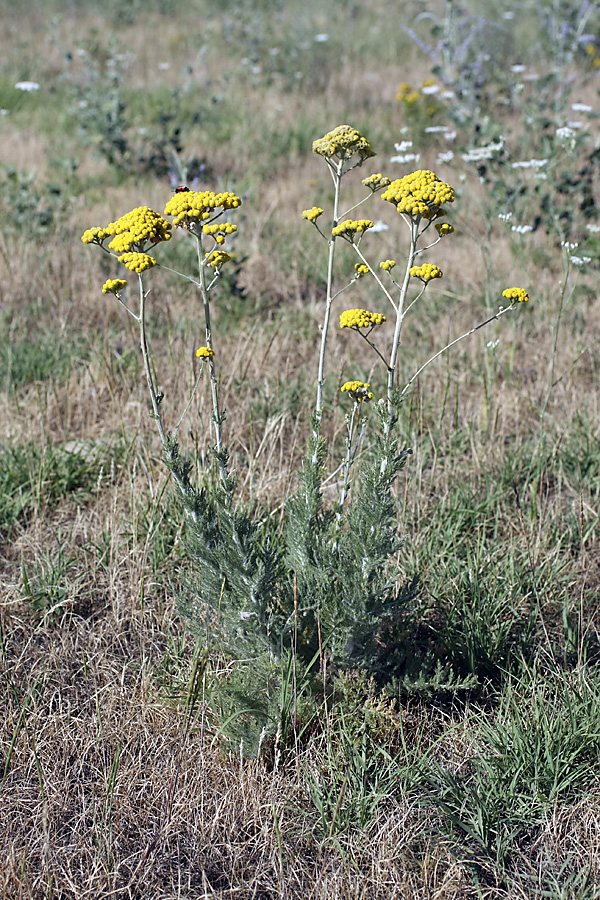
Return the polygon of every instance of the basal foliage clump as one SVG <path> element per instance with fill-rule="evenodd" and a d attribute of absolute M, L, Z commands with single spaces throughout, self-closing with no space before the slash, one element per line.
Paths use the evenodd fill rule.
<path fill-rule="evenodd" d="M 283 527 L 267 509 L 247 509 L 236 496 L 236 481 L 224 433 L 225 414 L 219 396 L 219 373 L 223 368 L 211 323 L 210 300 L 232 255 L 225 247 L 238 230 L 234 218 L 243 200 L 233 192 L 192 191 L 182 185 L 167 203 L 163 215 L 141 206 L 106 226 L 87 229 L 81 240 L 97 245 L 137 277 L 137 307 L 129 300 L 125 278 L 108 279 L 101 290 L 114 295 L 137 324 L 152 412 L 187 525 L 186 550 L 199 569 L 196 583 L 182 587 L 180 611 L 211 657 L 227 660 L 226 674 L 214 679 L 213 707 L 225 732 L 243 740 L 245 752 L 257 752 L 265 736 L 276 734 L 283 743 L 298 726 L 299 700 L 318 689 L 327 695 L 327 672 L 355 668 L 383 683 L 400 675 L 399 667 L 411 648 L 401 647 L 406 600 L 398 564 L 401 545 L 394 486 L 411 450 L 400 445 L 396 430 L 401 404 L 418 375 L 449 347 L 529 299 L 522 287 L 505 289 L 504 302 L 491 317 L 449 343 L 421 365 L 405 385 L 398 384 L 398 358 L 404 320 L 431 283 L 444 277 L 438 265 L 422 262 L 422 255 L 455 230 L 442 220 L 455 198 L 454 189 L 428 170 L 418 170 L 393 181 L 378 172 L 364 178 L 365 197 L 344 211 L 342 188 L 345 177 L 375 156 L 368 140 L 352 127 L 343 124 L 313 143 L 313 151 L 324 160 L 333 182 L 334 200 L 328 223 L 320 205 L 305 210 L 301 216 L 314 227 L 327 248 L 327 275 L 311 430 L 296 492 L 288 499 Z M 196 243 L 197 275 L 181 275 L 196 286 L 204 311 L 205 344 L 196 351 L 202 368 L 186 409 L 175 429 L 164 425 L 163 397 L 150 355 L 146 327 L 148 280 L 158 263 L 154 251 L 172 239 L 174 226 Z M 330 451 L 323 434 L 327 350 L 333 319 L 333 304 L 343 291 L 354 291 L 360 279 L 371 278 L 381 291 L 386 313 L 353 307 L 340 313 L 339 327 L 353 329 L 383 367 L 385 388 L 379 399 L 370 384 L 356 377 L 340 386 L 344 413 L 344 451 L 332 475 L 326 472 Z M 195 485 L 190 462 L 181 454 L 178 431 L 205 372 L 210 384 L 216 477 Z M 356 209 L 376 196 L 393 206 L 408 231 L 408 248 L 400 250 L 400 260 L 374 260 L 375 249 L 364 249 L 375 226 L 372 219 L 355 217 Z M 341 240 L 353 248 L 357 261 L 350 274 L 336 272 L 336 250 Z M 327 501 L 323 481 L 337 476 L 337 498 Z M 375 425 L 367 452 L 363 452 L 371 404 Z"/>

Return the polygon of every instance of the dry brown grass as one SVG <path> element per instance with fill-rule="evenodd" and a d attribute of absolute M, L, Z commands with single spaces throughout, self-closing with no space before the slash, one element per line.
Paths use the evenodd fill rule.
<path fill-rule="evenodd" d="M 94 441 L 100 447 L 121 440 L 132 449 L 103 474 L 93 498 L 66 500 L 53 509 L 40 502 L 2 547 L 0 581 L 0 803 L 0 895 L 7 900 L 106 898 L 261 900 L 405 900 L 534 899 L 548 884 L 547 872 L 565 863 L 600 878 L 600 796 L 556 808 L 541 830 L 519 849 L 502 875 L 415 796 L 399 798 L 379 813 L 366 832 L 327 840 L 320 834 L 298 758 L 267 762 L 237 759 L 219 745 L 212 722 L 202 729 L 200 711 L 186 733 L 184 700 L 193 646 L 175 612 L 175 582 L 188 565 L 173 548 L 155 565 L 151 538 L 141 525 L 144 509 L 166 530 L 160 499 L 167 484 L 137 356 L 137 374 L 120 363 L 137 341 L 125 315 L 98 293 L 105 273 L 99 256 L 78 242 L 82 230 L 144 202 L 161 209 L 169 187 L 146 178 L 110 184 L 105 164 L 84 152 L 79 172 L 91 195 L 70 197 L 62 231 L 50 242 L 31 243 L 7 232 L 0 240 L 0 307 L 36 334 L 61 334 L 76 322 L 84 324 L 90 351 L 67 380 L 53 377 L 2 395 L 0 432 L 11 445 Z M 311 397 L 317 352 L 318 284 L 308 273 L 309 243 L 288 224 L 329 189 L 319 160 L 294 153 L 278 164 L 244 206 L 244 261 L 236 287 L 248 303 L 261 296 L 260 314 L 237 321 L 214 302 L 214 322 L 223 369 L 222 400 L 227 412 L 227 439 L 240 479 L 240 493 L 279 512 L 295 481 L 306 438 L 307 404 L 286 407 L 284 393 L 299 372 L 306 373 L 306 396 Z M 551 240 L 535 235 L 543 263 L 534 274 L 514 254 L 503 230 L 495 226 L 492 254 L 499 289 L 527 276 L 536 282 L 530 307 L 505 317 L 490 381 L 480 366 L 489 335 L 480 333 L 420 379 L 411 401 L 406 434 L 416 450 L 399 491 L 401 529 L 415 525 L 413 553 L 436 500 L 449 494 L 457 474 L 471 484 L 506 448 L 518 446 L 539 428 L 539 413 L 550 391 L 552 339 L 559 308 L 561 267 Z M 452 289 L 425 295 L 421 315 L 408 322 L 403 347 L 406 378 L 441 342 L 471 328 L 483 310 L 485 275 L 476 245 L 483 228 L 478 187 L 456 204 L 462 227 L 437 257 Z M 377 104 L 392 116 L 395 86 L 406 71 L 355 60 L 349 50 L 322 92 L 283 94 L 275 84 L 260 94 L 245 82 L 234 86 L 240 105 L 259 104 L 252 138 L 261 122 L 323 121 L 323 132 L 336 124 L 340 104 L 367 120 Z M 551 445 L 557 448 L 580 409 L 597 426 L 600 312 L 591 292 L 565 310 L 545 423 Z M 189 364 L 202 328 L 194 332 L 195 298 L 158 273 L 151 298 L 167 339 L 152 344 L 170 425 L 185 407 L 193 379 Z M 191 29 L 198 12 L 193 5 L 170 19 L 150 12 L 142 27 L 123 25 L 120 40 L 132 49 L 131 87 L 155 80 L 157 59 L 172 63 L 164 82 L 177 87 L 181 62 L 197 49 Z M 408 740 L 439 740 L 437 756 L 459 771 L 473 755 L 465 708 L 439 708 L 414 701 L 401 711 Z M 75 569 L 59 623 L 39 619 L 24 600 L 22 565 L 34 572 L 60 533 L 67 534 Z M 55 78 L 65 67 L 44 6 L 22 11 L 13 5 L 0 46 L 12 78 L 15 42 L 23 41 L 29 57 L 42 56 L 38 77 Z M 23 120 L 7 122 L 0 137 L 0 163 L 49 174 L 58 136 L 28 128 Z M 241 177 L 252 165 L 252 146 L 219 146 L 199 127 L 184 138 L 187 152 L 199 150 L 213 161 L 216 178 Z M 210 398 L 203 382 L 181 434 L 186 449 L 204 463 L 210 458 Z M 541 490 L 551 516 L 573 508 L 588 525 L 599 516 L 581 485 L 561 479 Z M 64 16 L 58 27 L 64 49 L 107 31 L 106 15 L 87 6 L 78 15 Z M 355 335 L 333 335 L 329 360 L 330 384 L 365 363 Z M 597 608 L 597 544 L 594 538 L 571 569 L 576 592 L 593 591 L 591 617 Z M 194 68 L 195 83 L 204 90 L 224 89 L 223 72 L 232 61 L 216 57 L 210 47 Z M 468 449 L 448 460 L 453 435 L 470 433 Z M 285 265 L 270 250 L 277 234 L 289 235 Z M 516 513 L 502 527 L 519 542 L 523 533 Z M 392 230 L 382 243 L 382 257 L 398 251 Z M 339 439 L 341 425 L 331 420 L 326 436 Z M 217 16 L 206 22 L 207 34 L 224 25 Z M 418 62 L 415 75 L 426 77 L 430 71 Z M 552 554 L 540 538 L 534 550 Z"/>

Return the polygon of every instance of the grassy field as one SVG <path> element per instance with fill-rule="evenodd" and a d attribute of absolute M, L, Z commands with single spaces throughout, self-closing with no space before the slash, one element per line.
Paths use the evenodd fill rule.
<path fill-rule="evenodd" d="M 375 900 L 387 898 L 504 898 L 582 900 L 600 897 L 600 543 L 600 314 L 596 289 L 600 241 L 598 208 L 600 9 L 566 0 L 491 4 L 488 0 L 345 3 L 224 2 L 6 2 L 0 71 L 0 538 L 0 895 L 4 898 L 183 898 Z M 311 432 L 327 275 L 327 245 L 301 213 L 317 204 L 330 212 L 335 196 L 325 161 L 311 151 L 313 142 L 344 122 L 366 135 L 376 155 L 345 178 L 346 210 L 365 195 L 360 180 L 378 171 L 395 180 L 416 169 L 432 170 L 456 190 L 446 218 L 456 229 L 425 257 L 443 270 L 406 316 L 398 360 L 398 385 L 409 383 L 396 424 L 398 447 L 412 450 L 389 492 L 393 502 L 393 615 L 387 607 L 373 633 L 375 666 L 335 654 L 319 619 L 318 655 L 301 669 L 300 652 L 269 659 L 211 636 L 202 598 L 208 576 L 196 556 L 153 421 L 136 322 L 101 285 L 125 272 L 112 257 L 80 242 L 82 233 L 144 205 L 162 213 L 176 185 L 237 194 L 243 201 L 211 306 L 224 440 L 237 481 L 234 500 L 274 545 L 285 541 Z M 147 332 L 167 429 L 178 427 L 181 448 L 208 497 L 219 481 L 209 376 L 194 351 L 207 340 L 199 292 L 167 269 L 194 274 L 195 250 L 182 229 L 175 229 L 147 283 Z M 369 384 L 376 398 L 386 398 L 386 367 L 338 317 L 349 306 L 386 313 L 376 339 L 390 343 L 395 322 L 373 278 L 367 274 L 334 299 L 325 373 L 323 502 L 336 510 L 349 404 L 339 387 L 350 378 Z M 362 211 L 377 223 L 360 246 L 371 260 L 405 259 L 408 230 L 391 205 L 375 195 Z M 375 402 L 362 404 L 369 422 L 357 455 L 366 464 L 377 457 Z M 354 277 L 354 247 L 339 241 L 334 284 L 339 289 Z M 505 287 L 525 288 L 531 298 L 495 320 Z M 442 347 L 489 318 L 483 327 L 415 374 Z M 293 585 L 298 640 L 298 569 L 279 580 L 282 595 Z M 347 508 L 357 508 L 361 475 L 357 475 Z"/>

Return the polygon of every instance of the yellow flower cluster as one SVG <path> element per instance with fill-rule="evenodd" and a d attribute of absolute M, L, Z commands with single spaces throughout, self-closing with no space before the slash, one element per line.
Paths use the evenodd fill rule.
<path fill-rule="evenodd" d="M 85 231 L 82 237 L 83 244 L 96 243 L 101 244 L 107 237 L 114 236 L 108 247 L 116 253 L 120 253 L 131 250 L 143 252 L 148 242 L 154 244 L 171 239 L 171 224 L 158 213 L 145 205 L 134 209 L 124 215 L 104 228 L 94 227 Z"/>
<path fill-rule="evenodd" d="M 391 179 L 385 176 L 381 176 L 381 172 L 370 176 L 362 180 L 362 184 L 374 192 L 386 187 L 391 184 Z"/>
<path fill-rule="evenodd" d="M 199 348 L 196 352 L 196 357 L 201 358 L 209 358 L 214 357 L 215 354 L 213 350 L 210 348 L 204 346 Z"/>
<path fill-rule="evenodd" d="M 350 125 L 340 125 L 319 139 L 313 142 L 312 148 L 313 152 L 327 158 L 336 156 L 343 161 L 349 159 L 357 152 L 362 160 L 376 155 L 371 149 L 369 141 Z"/>
<path fill-rule="evenodd" d="M 420 266 L 413 266 L 409 271 L 410 276 L 418 278 L 426 283 L 436 278 L 440 278 L 443 276 L 443 272 L 438 266 L 430 264 L 424 264 Z"/>
<path fill-rule="evenodd" d="M 518 302 L 526 302 L 529 300 L 529 296 L 526 290 L 522 288 L 510 288 L 506 289 L 502 292 L 502 296 L 510 300 L 511 303 Z"/>
<path fill-rule="evenodd" d="M 357 329 L 364 328 L 371 328 L 386 321 L 386 317 L 379 313 L 372 313 L 363 309 L 350 309 L 343 312 L 340 316 L 340 328 L 353 328 Z"/>
<path fill-rule="evenodd" d="M 212 236 L 216 242 L 221 245 L 225 243 L 225 238 L 229 236 L 237 231 L 237 226 L 231 223 L 226 222 L 222 223 L 218 223 L 211 225 L 203 225 L 203 233 L 208 236 Z"/>
<path fill-rule="evenodd" d="M 156 265 L 156 260 L 152 257 L 144 253 L 138 252 L 128 252 L 118 257 L 118 261 L 122 263 L 130 270 L 139 274 L 148 269 Z"/>
<path fill-rule="evenodd" d="M 373 393 L 369 391 L 370 384 L 359 381 L 347 381 L 340 389 L 341 392 L 348 392 L 350 397 L 356 402 L 367 402 L 373 398 Z"/>
<path fill-rule="evenodd" d="M 316 220 L 323 213 L 323 209 L 314 205 L 313 207 L 302 212 L 302 218 L 312 222 Z"/>
<path fill-rule="evenodd" d="M 352 240 L 352 236 L 357 233 L 363 234 L 367 230 L 374 227 L 373 221 L 369 220 L 345 220 L 334 228 L 332 230 L 332 235 L 337 236 L 342 236 Z"/>
<path fill-rule="evenodd" d="M 103 229 L 97 226 L 91 228 L 86 230 L 82 236 L 81 239 L 84 244 L 98 243 L 99 245 L 109 234 Z"/>
<path fill-rule="evenodd" d="M 127 285 L 127 281 L 122 279 L 108 279 L 104 284 L 102 288 L 102 293 L 105 294 L 112 293 L 116 295 Z"/>
<path fill-rule="evenodd" d="M 419 91 L 413 89 L 411 85 L 405 82 L 402 82 L 398 89 L 396 97 L 397 101 L 406 103 L 410 106 L 419 100 L 420 95 Z"/>
<path fill-rule="evenodd" d="M 390 272 L 392 268 L 396 267 L 396 261 L 391 259 L 383 261 L 379 263 L 380 268 L 386 271 Z"/>
<path fill-rule="evenodd" d="M 454 233 L 454 227 L 447 223 L 439 223 L 434 226 L 440 237 L 442 237 Z"/>
<path fill-rule="evenodd" d="M 381 195 L 382 199 L 394 203 L 399 213 L 404 213 L 414 217 L 421 216 L 430 219 L 443 215 L 442 204 L 454 202 L 455 196 L 453 188 L 448 184 L 439 180 L 433 171 L 427 170 L 418 170 L 392 182 L 386 191 Z"/>
<path fill-rule="evenodd" d="M 355 266 L 356 273 L 356 277 L 361 277 L 369 273 L 369 268 L 366 264 L 358 263 Z"/>
<path fill-rule="evenodd" d="M 241 205 L 242 201 L 237 195 L 231 192 L 216 193 L 208 191 L 203 192 L 183 191 L 175 194 L 166 204 L 164 214 L 174 217 L 174 225 L 190 229 L 197 220 L 203 220 L 211 218 L 217 211 L 222 210 L 236 209 Z"/>
<path fill-rule="evenodd" d="M 208 265 L 214 268 L 219 268 L 231 259 L 233 257 L 225 251 L 221 250 L 213 250 L 210 254 L 206 254 Z"/>

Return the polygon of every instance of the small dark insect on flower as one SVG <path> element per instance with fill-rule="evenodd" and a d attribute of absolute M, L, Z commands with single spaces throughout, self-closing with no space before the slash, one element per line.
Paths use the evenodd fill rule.
<path fill-rule="evenodd" d="M 189 187 L 182 185 L 180 185 L 175 188 L 174 189 L 174 193 L 190 192 L 188 191 L 190 191 Z"/>

